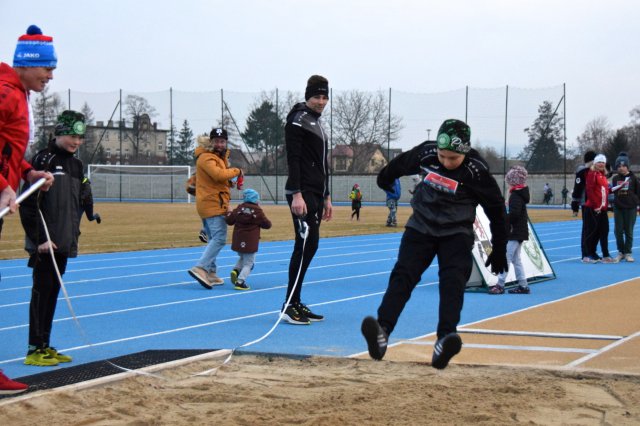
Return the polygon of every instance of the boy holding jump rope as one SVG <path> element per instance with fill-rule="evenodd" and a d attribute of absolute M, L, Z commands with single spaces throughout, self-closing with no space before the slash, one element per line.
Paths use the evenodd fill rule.
<path fill-rule="evenodd" d="M 34 169 L 48 171 L 54 175 L 55 183 L 48 192 L 37 192 L 28 197 L 22 204 L 19 212 L 22 224 L 26 234 L 25 249 L 29 254 L 28 266 L 33 268 L 33 285 L 29 313 L 29 331 L 28 350 L 24 363 L 28 365 L 43 366 L 55 366 L 60 363 L 71 362 L 73 358 L 57 351 L 50 342 L 53 321 L 59 292 L 61 287 L 60 278 L 65 272 L 68 258 L 77 257 L 81 203 L 81 188 L 84 177 L 82 162 L 73 155 L 83 142 L 86 127 L 84 114 L 69 110 L 61 113 L 58 117 L 54 132 L 56 136 L 45 149 L 38 152 L 33 158 L 31 163 Z M 29 188 L 28 183 L 23 188 L 23 192 Z"/>

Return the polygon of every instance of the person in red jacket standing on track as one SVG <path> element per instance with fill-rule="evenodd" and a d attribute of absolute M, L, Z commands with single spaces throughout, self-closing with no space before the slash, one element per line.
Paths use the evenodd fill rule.
<path fill-rule="evenodd" d="M 609 254 L 607 237 L 609 232 L 608 209 L 608 200 L 609 188 L 606 173 L 606 157 L 602 154 L 598 154 L 595 158 L 592 166 L 587 174 L 586 183 L 586 201 L 584 206 L 586 231 L 585 236 L 585 242 L 586 256 L 582 258 L 583 263 L 616 263 L 616 260 L 612 259 Z M 603 258 L 599 257 L 596 252 L 598 241 L 600 241 Z"/>
<path fill-rule="evenodd" d="M 22 179 L 32 183 L 42 178 L 47 179 L 40 190 L 46 191 L 53 183 L 53 177 L 51 173 L 43 171 L 37 171 L 23 158 L 34 133 L 33 115 L 29 103 L 29 91 L 41 92 L 53 77 L 53 71 L 57 65 L 57 58 L 53 45 L 53 37 L 45 36 L 36 25 L 31 25 L 25 34 L 18 39 L 12 67 L 4 63 L 0 63 L 0 210 L 9 207 L 9 212 L 14 213 L 18 207 L 16 203 L 16 191 Z M 27 390 L 28 386 L 22 383 L 11 380 L 0 371 L 0 395 L 16 393 Z M 0 217 L 0 233 L 3 221 Z"/>

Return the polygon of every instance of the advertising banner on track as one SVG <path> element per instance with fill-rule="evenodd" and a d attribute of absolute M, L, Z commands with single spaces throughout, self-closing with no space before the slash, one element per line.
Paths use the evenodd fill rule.
<path fill-rule="evenodd" d="M 474 223 L 474 246 L 472 250 L 474 262 L 472 273 L 467 285 L 467 290 L 485 290 L 489 287 L 497 284 L 498 278 L 485 265 L 486 260 L 492 249 L 489 221 L 482 208 L 478 206 L 476 212 L 476 219 Z M 523 242 L 521 253 L 521 258 L 529 284 L 557 278 L 531 223 L 529 221 L 529 239 Z M 510 265 L 505 284 L 507 286 L 517 285 L 513 265 Z"/>

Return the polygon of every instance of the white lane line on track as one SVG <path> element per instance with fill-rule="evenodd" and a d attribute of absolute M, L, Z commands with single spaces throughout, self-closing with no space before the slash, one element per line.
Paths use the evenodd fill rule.
<path fill-rule="evenodd" d="M 224 319 L 182 327 L 164 330 L 156 332 L 106 341 L 66 348 L 57 348 L 61 352 L 69 352 L 124 342 L 153 337 L 210 326 L 270 315 L 279 315 L 280 310 L 274 310 L 254 314 Z M 314 307 L 339 303 L 377 296 L 384 294 L 384 291 L 380 291 L 356 296 L 307 305 L 310 307 Z M 7 364 L 13 362 L 24 360 L 23 355 L 22 357 L 4 360 L 0 360 L 0 364 Z M 304 285 L 329 281 L 342 280 L 342 277 L 325 280 L 306 283 Z M 429 282 L 415 286 L 422 287 L 437 285 L 437 282 Z M 365 274 L 353 277 L 364 277 L 385 274 L 384 273 Z M 233 294 L 244 295 L 250 293 L 233 293 Z M 270 290 L 266 288 L 264 291 Z"/>
<path fill-rule="evenodd" d="M 458 325 L 459 328 L 462 328 L 480 324 L 492 320 L 507 317 L 511 315 L 532 310 L 541 307 L 572 299 L 580 296 L 629 282 L 638 279 L 636 278 L 631 278 L 629 279 L 610 284 L 606 286 L 589 290 L 562 298 L 546 302 L 521 309 L 486 318 L 472 322 Z M 424 339 L 433 336 L 437 333 L 434 330 L 433 332 L 408 339 L 403 339 L 402 342 L 412 341 Z M 349 355 L 346 357 L 353 358 L 369 353 L 364 351 Z M 388 345 L 388 347 L 393 347 L 401 343 L 401 342 Z M 621 340 L 627 340 L 627 337 Z"/>
<path fill-rule="evenodd" d="M 185 285 L 185 283 L 194 284 L 194 280 L 182 281 L 174 283 L 151 285 L 142 287 L 138 287 L 112 291 L 70 296 L 70 299 L 76 299 L 101 296 L 133 292 L 137 291 L 152 290 L 158 288 Z M 343 263 L 339 263 L 309 267 L 308 270 L 315 270 L 345 266 L 352 266 L 352 262 L 347 262 Z M 288 273 L 288 269 L 276 271 L 262 272 L 252 274 L 253 277 L 266 275 L 283 274 Z M 386 258 L 370 259 L 366 261 L 360 261 L 359 264 L 372 263 L 376 263 L 395 260 L 395 257 L 391 258 Z M 24 302 L 18 302 L 10 304 L 0 305 L 1 308 L 30 304 L 26 301 Z M 80 281 L 74 281 L 72 282 L 65 282 L 65 285 L 76 283 Z M 126 278 L 132 276 L 125 276 L 121 277 L 111 277 L 112 279 L 121 278 Z M 345 279 L 349 276 L 341 276 L 340 279 Z M 147 275 L 145 274 L 138 274 L 133 276 Z M 391 273 L 388 269 L 385 273 Z M 64 300 L 62 297 L 57 300 Z M 89 280 L 93 282 L 98 280 Z"/>
<path fill-rule="evenodd" d="M 282 285 L 261 289 L 256 289 L 249 292 L 238 292 L 214 295 L 212 296 L 197 298 L 140 306 L 129 308 L 75 316 L 78 318 L 89 318 L 121 313 L 164 307 L 189 303 L 195 303 L 230 297 L 245 297 L 252 294 L 283 289 L 288 286 L 284 284 Z M 386 275 L 390 271 L 381 271 L 379 272 L 356 275 L 336 277 L 327 279 L 310 281 L 305 282 L 305 285 L 310 285 L 338 281 L 345 279 L 350 279 L 352 280 L 362 278 L 382 275 Z M 0 328 L 0 331 L 4 331 L 21 328 L 28 327 L 28 324 L 19 324 Z M 62 322 L 72 320 L 72 317 L 56 318 L 53 323 Z M 334 302 L 333 301 L 312 305 L 317 306 Z M 340 301 L 352 300 L 353 298 L 340 299 Z M 190 284 L 194 284 L 193 280 L 185 283 Z M 382 295 L 385 291 L 374 293 Z M 25 302 L 18 305 L 25 305 L 30 302 Z M 72 299 L 77 298 L 82 296 L 69 297 Z M 363 297 L 369 297 L 373 294 L 368 294 Z M 423 286 L 426 284 L 422 284 L 418 286 Z M 95 297 L 101 294 L 96 294 Z"/>
<path fill-rule="evenodd" d="M 593 349 L 575 348 L 550 347 L 542 346 L 529 346 L 507 345 L 481 344 L 476 344 L 472 343 L 470 344 L 463 344 L 463 348 L 492 349 L 518 351 L 527 351 L 550 352 L 573 353 L 584 353 L 591 354 L 597 351 Z M 423 342 L 410 340 L 412 341 L 404 341 L 398 342 L 402 344 L 433 346 L 435 342 Z"/>
<path fill-rule="evenodd" d="M 171 261 L 161 261 L 138 263 L 122 265 L 94 267 L 79 269 L 68 266 L 67 275 L 71 273 L 78 273 L 90 271 L 122 269 L 127 269 L 189 262 L 192 263 L 198 259 L 191 258 Z M 356 251 L 347 253 L 327 254 L 314 256 L 314 259 L 319 259 L 335 257 L 353 256 L 357 256 L 380 252 L 395 251 L 399 250 L 395 244 L 391 248 L 382 250 L 360 251 Z M 288 255 L 285 259 L 265 260 L 266 255 L 260 252 L 257 257 L 260 263 L 272 263 L 290 259 L 291 250 L 278 252 L 269 253 L 269 256 L 278 255 Z M 379 248 L 382 244 L 368 244 L 364 245 L 352 245 L 348 248 L 359 249 L 366 247 L 375 247 Z M 31 274 L 15 275 L 3 276 L 3 280 L 30 277 Z M 235 259 L 238 257 L 234 252 L 228 255 L 218 256 L 218 260 Z M 318 250 L 318 253 L 331 250 L 339 249 L 343 249 L 344 247 L 331 248 L 333 249 Z M 233 264 L 224 265 L 220 267 L 235 265 L 235 261 Z M 23 266 L 20 268 L 24 269 L 27 267 Z"/>
<path fill-rule="evenodd" d="M 616 340 L 621 339 L 625 336 L 589 334 L 563 333 L 544 332 L 526 331 L 517 331 L 501 330 L 481 329 L 464 328 L 458 329 L 458 333 L 480 334 L 499 335 L 521 336 L 540 337 L 558 338 L 577 339 L 602 340 Z"/>
<path fill-rule="evenodd" d="M 578 359 L 571 362 L 565 365 L 565 368 L 573 368 L 609 351 L 635 338 L 640 336 L 640 331 L 639 331 L 631 335 L 627 336 L 600 349 L 594 353 Z"/>

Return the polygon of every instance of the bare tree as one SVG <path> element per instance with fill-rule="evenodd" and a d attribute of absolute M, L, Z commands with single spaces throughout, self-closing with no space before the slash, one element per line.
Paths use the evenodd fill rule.
<path fill-rule="evenodd" d="M 390 114 L 387 95 L 381 91 L 370 93 L 354 90 L 333 97 L 333 120 L 334 140 L 336 144 L 349 145 L 353 151 L 354 159 L 359 158 L 359 147 L 377 145 L 384 152 L 384 145 L 398 139 L 402 126 L 400 117 Z M 352 166 L 357 163 L 353 160 Z"/>
<path fill-rule="evenodd" d="M 336 96 L 333 102 L 333 110 L 335 138 L 338 144 L 353 145 L 370 143 L 381 145 L 387 142 L 388 138 L 392 141 L 397 139 L 402 128 L 401 119 L 396 115 L 391 115 L 391 123 L 389 127 L 389 108 L 387 96 L 381 91 L 370 93 L 355 90 Z"/>
<path fill-rule="evenodd" d="M 125 100 L 125 112 L 127 116 L 131 121 L 133 132 L 125 132 L 125 138 L 130 141 L 133 149 L 133 155 L 134 161 L 138 161 L 141 148 L 141 144 L 147 144 L 150 130 L 152 130 L 150 118 L 157 115 L 156 109 L 143 97 L 136 95 L 128 95 Z"/>
<path fill-rule="evenodd" d="M 607 143 L 612 139 L 614 132 L 611 128 L 611 124 L 607 118 L 603 116 L 599 116 L 588 122 L 582 134 L 577 137 L 578 151 L 583 153 L 589 150 L 594 150 L 600 153 L 602 153 Z"/>

